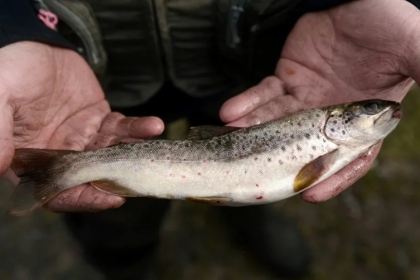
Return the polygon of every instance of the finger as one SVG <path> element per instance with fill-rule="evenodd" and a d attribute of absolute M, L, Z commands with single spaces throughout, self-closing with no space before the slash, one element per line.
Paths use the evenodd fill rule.
<path fill-rule="evenodd" d="M 235 121 L 228 124 L 230 126 L 242 127 L 246 127 L 263 123 L 286 116 L 299 111 L 303 109 L 302 103 L 297 100 L 294 96 L 290 95 L 284 95 L 276 98 L 265 104 L 253 111 L 249 113 L 245 116 Z"/>
<path fill-rule="evenodd" d="M 125 201 L 125 198 L 109 194 L 98 190 L 92 186 L 87 184 L 83 185 L 69 189 L 58 195 L 46 204 L 44 207 L 45 208 L 53 212 L 97 212 L 105 210 L 117 208 L 123 205 Z"/>
<path fill-rule="evenodd" d="M 164 129 L 163 121 L 156 117 L 127 117 L 117 112 L 112 112 L 105 117 L 100 128 L 99 133 L 114 135 L 121 137 L 134 137 L 143 138 L 156 136 L 162 133 Z"/>
<path fill-rule="evenodd" d="M 315 203 L 322 202 L 330 199 L 336 196 L 343 191 L 352 185 L 369 171 L 371 166 L 380 150 L 382 143 L 380 143 L 371 148 L 366 154 L 353 161 L 353 162 L 327 179 L 306 191 L 301 194 L 302 199 L 308 202 Z"/>
<path fill-rule="evenodd" d="M 0 92 L 0 175 L 6 172 L 12 161 L 15 147 L 14 148 L 13 133 L 13 114 L 12 109 L 7 103 L 8 100 L 7 95 Z"/>
<path fill-rule="evenodd" d="M 243 117 L 257 108 L 263 105 L 278 96 L 283 95 L 286 93 L 283 82 L 278 78 L 274 76 L 270 76 L 272 77 L 265 78 L 261 83 L 234 97 L 225 102 L 221 108 L 220 113 L 220 117 L 224 122 L 229 123 L 237 120 Z"/>

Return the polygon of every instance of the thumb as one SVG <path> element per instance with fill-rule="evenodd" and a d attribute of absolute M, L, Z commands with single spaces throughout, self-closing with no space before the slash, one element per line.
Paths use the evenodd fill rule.
<path fill-rule="evenodd" d="M 12 109 L 8 104 L 8 94 L 0 94 L 0 176 L 6 172 L 10 165 L 12 161 L 14 153 L 13 128 L 13 113 Z"/>
<path fill-rule="evenodd" d="M 270 76 L 261 81 L 259 84 L 232 98 L 226 101 L 220 109 L 220 119 L 224 122 L 234 126 L 246 126 L 253 125 L 267 121 L 277 117 L 279 109 L 273 101 L 285 96 L 286 92 L 283 82 L 276 76 Z"/>

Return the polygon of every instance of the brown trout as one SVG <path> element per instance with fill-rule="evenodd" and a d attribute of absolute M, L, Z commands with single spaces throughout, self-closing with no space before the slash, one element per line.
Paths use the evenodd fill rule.
<path fill-rule="evenodd" d="M 12 206 L 9 212 L 14 215 L 23 215 L 46 203 L 60 192 L 87 182 L 100 190 L 124 197 L 148 197 L 191 200 L 216 205 L 234 206 L 269 203 L 287 198 L 305 190 L 335 173 L 386 137 L 399 123 L 401 116 L 400 103 L 380 100 L 368 100 L 300 112 L 290 116 L 247 128 L 204 126 L 192 128 L 187 140 L 151 140 L 130 144 L 120 144 L 96 150 L 82 152 L 61 150 L 16 149 L 11 168 L 21 179 L 12 197 Z"/>

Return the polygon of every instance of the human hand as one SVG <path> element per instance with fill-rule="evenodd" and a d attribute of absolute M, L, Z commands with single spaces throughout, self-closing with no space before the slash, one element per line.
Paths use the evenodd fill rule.
<path fill-rule="evenodd" d="M 19 42 L 0 48 L 0 175 L 5 173 L 11 163 L 16 148 L 34 148 L 80 150 L 101 148 L 121 141 L 129 142 L 158 135 L 163 131 L 164 126 L 161 120 L 154 117 L 128 118 L 118 113 L 111 113 L 110 108 L 98 83 L 95 76 L 87 64 L 79 55 L 72 51 L 33 42 Z M 67 190 L 60 194 L 44 206 L 52 211 L 60 212 L 83 211 L 97 211 L 119 207 L 125 202 L 124 198 L 104 193 L 87 184 Z"/>
<path fill-rule="evenodd" d="M 274 75 L 265 79 L 258 85 L 227 101 L 221 109 L 220 115 L 223 120 L 233 126 L 249 126 L 285 116 L 295 112 L 307 109 L 335 104 L 376 98 L 390 100 L 401 101 L 415 81 L 420 82 L 420 50 L 417 46 L 420 39 L 420 11 L 407 1 L 393 0 L 357 0 L 326 11 L 304 15 L 297 23 L 288 37 L 284 47 Z M 309 202 L 320 202 L 332 198 L 350 186 L 367 172 L 379 152 L 380 143 L 364 155 L 329 178 L 301 194 L 302 198 Z"/>

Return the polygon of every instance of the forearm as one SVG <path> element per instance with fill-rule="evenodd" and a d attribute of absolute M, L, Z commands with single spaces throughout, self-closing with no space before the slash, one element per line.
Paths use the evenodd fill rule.
<path fill-rule="evenodd" d="M 67 48 L 73 48 L 73 46 L 57 32 L 46 26 L 39 18 L 33 2 L 32 0 L 0 0 L 0 47 L 3 47 L 9 44 L 21 41 L 34 41 Z"/>

